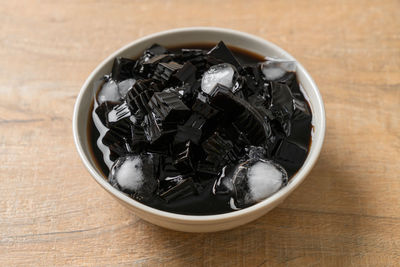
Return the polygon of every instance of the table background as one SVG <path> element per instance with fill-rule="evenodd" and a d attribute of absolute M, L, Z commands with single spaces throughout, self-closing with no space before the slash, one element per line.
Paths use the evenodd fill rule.
<path fill-rule="evenodd" d="M 394 266 L 400 262 L 400 3 L 396 0 L 368 1 L 252 1 L 48 1 L 0 1 L 0 265 L 69 266 L 87 265 L 104 266 L 281 266 Z M 81 85 L 93 69 L 112 52 L 131 41 L 154 32 L 183 26 L 221 26 L 248 32 L 274 42 L 296 57 L 313 76 L 320 89 L 326 105 L 327 133 L 320 159 L 306 181 L 282 204 L 265 216 L 249 224 L 230 231 L 208 234 L 192 234 L 169 231 L 144 222 L 117 203 L 94 182 L 80 161 L 73 142 L 71 124 L 73 106 Z"/>

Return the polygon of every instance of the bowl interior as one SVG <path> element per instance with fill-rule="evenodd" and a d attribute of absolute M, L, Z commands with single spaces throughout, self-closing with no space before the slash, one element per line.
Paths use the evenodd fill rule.
<path fill-rule="evenodd" d="M 297 68 L 297 76 L 299 81 L 303 88 L 312 110 L 313 118 L 312 125 L 313 123 L 312 143 L 308 156 L 302 167 L 290 181 L 287 186 L 282 189 L 272 196 L 261 202 L 248 208 L 238 211 L 219 215 L 199 216 L 181 215 L 157 210 L 144 205 L 126 196 L 122 193 L 115 189 L 103 178 L 101 170 L 97 167 L 89 149 L 89 145 L 87 137 L 87 127 L 91 104 L 94 92 L 92 84 L 104 75 L 110 73 L 114 58 L 118 56 L 133 58 L 139 56 L 146 48 L 155 43 L 165 46 L 183 46 L 198 43 L 216 43 L 223 40 L 226 44 L 244 49 L 258 54 L 264 56 L 295 60 L 291 55 L 275 45 L 260 38 L 247 34 L 231 30 L 214 28 L 185 28 L 181 29 L 168 31 L 152 35 L 138 40 L 122 48 L 111 55 L 100 64 L 92 73 L 88 78 L 82 88 L 75 106 L 73 128 L 76 145 L 79 153 L 85 165 L 96 180 L 99 183 L 108 191 L 116 197 L 139 210 L 152 213 L 157 215 L 176 219 L 193 220 L 206 220 L 219 219 L 243 215 L 248 212 L 252 212 L 259 208 L 271 205 L 275 202 L 279 203 L 302 182 L 317 160 L 323 142 L 325 129 L 325 115 L 322 100 L 317 87 L 310 76 L 299 62 Z"/>

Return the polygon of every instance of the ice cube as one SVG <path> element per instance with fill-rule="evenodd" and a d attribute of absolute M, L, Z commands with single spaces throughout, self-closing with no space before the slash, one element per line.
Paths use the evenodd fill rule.
<path fill-rule="evenodd" d="M 126 193 L 133 194 L 135 198 L 140 199 L 145 199 L 151 196 L 155 190 L 157 186 L 157 182 L 154 176 L 153 155 L 148 153 L 143 155 L 129 155 L 118 158 L 113 165 L 109 177 L 110 183 L 115 187 L 119 188 Z"/>
<path fill-rule="evenodd" d="M 210 94 L 216 85 L 218 84 L 222 85 L 231 89 L 234 87 L 235 81 L 234 81 L 236 70 L 234 66 L 230 64 L 226 63 L 222 63 L 222 64 L 215 65 L 209 68 L 204 74 L 202 78 L 201 84 L 201 88 L 204 93 Z"/>
<path fill-rule="evenodd" d="M 263 159 L 252 159 L 236 166 L 236 167 L 229 175 L 231 178 L 235 191 L 235 207 L 243 208 L 256 203 L 264 199 L 269 197 L 280 189 L 284 185 L 287 183 L 288 176 L 284 168 L 272 161 Z"/>
<path fill-rule="evenodd" d="M 267 80 L 276 80 L 281 78 L 288 72 L 292 72 L 296 71 L 296 63 L 295 61 L 280 59 L 266 57 L 267 61 L 263 62 L 261 65 L 261 69 L 264 75 Z"/>
<path fill-rule="evenodd" d="M 127 79 L 118 83 L 118 88 L 119 92 L 122 97 L 125 97 L 126 93 L 129 91 L 136 81 L 135 79 Z"/>
<path fill-rule="evenodd" d="M 117 83 L 113 80 L 110 79 L 110 80 L 103 85 L 97 96 L 97 100 L 99 105 L 107 101 L 116 102 L 120 100 L 121 98 L 121 96 L 119 92 Z"/>
<path fill-rule="evenodd" d="M 281 171 L 284 168 L 279 168 L 274 164 L 272 162 L 263 160 L 256 163 L 248 169 L 247 175 L 250 192 L 250 199 L 256 202 L 260 201 L 270 196 L 279 190 L 285 180 L 285 173 Z"/>

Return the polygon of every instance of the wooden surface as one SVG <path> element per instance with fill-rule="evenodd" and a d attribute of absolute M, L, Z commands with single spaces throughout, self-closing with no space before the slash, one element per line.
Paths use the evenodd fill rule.
<path fill-rule="evenodd" d="M 39 266 L 331 266 L 399 266 L 400 258 L 400 6 L 399 0 L 365 1 L 183 1 L 0 1 L 0 266 L 30 265 Z M 227 27 L 251 33 L 271 41 L 284 48 L 302 62 L 318 84 L 326 105 L 327 119 L 326 139 L 319 161 L 305 182 L 281 205 L 265 216 L 252 223 L 230 231 L 211 234 L 192 234 L 169 231 L 149 224 L 129 213 L 96 184 L 83 166 L 73 143 L 71 121 L 74 102 L 81 85 L 92 70 L 110 53 L 136 38 L 165 29 L 195 25 Z"/>

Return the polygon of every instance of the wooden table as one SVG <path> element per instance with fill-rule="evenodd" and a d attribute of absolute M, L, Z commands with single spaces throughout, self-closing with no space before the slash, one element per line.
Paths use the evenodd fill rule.
<path fill-rule="evenodd" d="M 368 1 L 235 1 L 54 1 L 2 1 L 0 5 L 0 223 L 0 265 L 69 266 L 313 266 L 394 266 L 400 263 L 400 2 L 395 0 Z M 303 63 L 318 84 L 326 105 L 327 119 L 327 133 L 321 157 L 306 181 L 281 205 L 262 218 L 234 230 L 210 234 L 192 234 L 169 231 L 144 222 L 121 206 L 94 182 L 78 157 L 72 138 L 71 121 L 74 102 L 81 85 L 92 70 L 109 54 L 126 43 L 148 34 L 167 29 L 198 25 L 227 27 L 251 33 L 274 42 L 288 51 Z"/>

